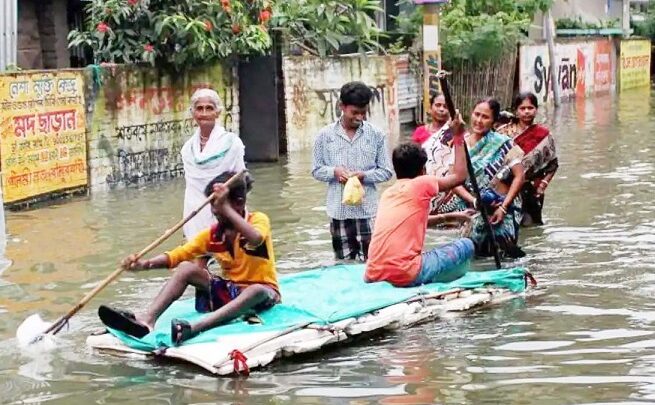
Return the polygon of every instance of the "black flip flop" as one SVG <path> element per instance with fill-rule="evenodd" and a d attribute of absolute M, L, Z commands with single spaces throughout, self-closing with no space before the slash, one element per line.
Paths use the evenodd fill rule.
<path fill-rule="evenodd" d="M 197 335 L 197 333 L 193 332 L 191 326 L 189 322 L 181 319 L 175 319 L 171 320 L 171 339 L 174 345 L 179 346 L 182 342 L 191 338 Z"/>
<path fill-rule="evenodd" d="M 123 332 L 134 337 L 141 338 L 150 333 L 148 327 L 136 321 L 135 315 L 128 311 L 117 310 L 102 304 L 98 309 L 98 314 L 102 322 L 109 327 Z"/>

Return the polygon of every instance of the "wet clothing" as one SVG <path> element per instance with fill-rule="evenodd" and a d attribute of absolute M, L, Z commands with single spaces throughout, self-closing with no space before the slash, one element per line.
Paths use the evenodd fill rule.
<path fill-rule="evenodd" d="M 244 157 L 245 147 L 238 135 L 227 131 L 217 123 L 214 127 L 204 148 L 200 149 L 200 130 L 196 129 L 191 138 L 185 142 L 181 150 L 185 178 L 184 217 L 200 206 L 206 199 L 204 191 L 209 182 L 217 176 L 224 172 L 238 172 L 245 169 Z M 196 235 L 215 224 L 216 220 L 209 206 L 205 206 L 202 210 L 187 222 L 183 227 L 185 238 L 189 241 L 194 239 Z"/>
<path fill-rule="evenodd" d="M 475 248 L 473 242 L 467 238 L 460 238 L 451 242 L 422 253 L 422 262 L 420 271 L 410 286 L 419 286 L 425 284 L 437 282 L 449 282 L 463 276 L 468 271 L 468 265 L 473 258 L 475 253 Z"/>
<path fill-rule="evenodd" d="M 377 183 L 389 180 L 393 175 L 386 137 L 384 133 L 366 121 L 361 124 L 351 140 L 340 121 L 340 120 L 323 128 L 316 139 L 313 150 L 313 162 L 312 175 L 315 179 L 328 183 L 326 202 L 326 211 L 330 221 L 330 231 L 336 259 L 353 259 L 366 260 L 370 238 L 371 221 L 375 216 L 378 208 Z M 360 171 L 364 173 L 363 182 L 364 196 L 360 205 L 342 204 L 344 186 L 335 178 L 334 169 L 340 166 L 352 172 Z"/>
<path fill-rule="evenodd" d="M 319 133 L 314 144 L 312 176 L 316 179 L 328 183 L 326 210 L 329 217 L 337 220 L 364 218 L 374 218 L 376 214 L 378 205 L 377 189 L 376 184 L 387 181 L 393 176 L 393 172 L 385 134 L 365 120 L 357 130 L 353 138 L 349 138 L 340 120 L 323 128 Z M 365 195 L 361 205 L 354 206 L 342 204 L 342 195 L 344 186 L 334 177 L 334 169 L 339 166 L 351 171 L 361 171 L 365 173 L 362 183 L 364 187 Z"/>
<path fill-rule="evenodd" d="M 514 165 L 520 163 L 524 152 L 508 137 L 490 130 L 473 147 L 469 148 L 469 152 L 476 179 L 481 192 L 482 201 L 488 203 L 487 211 L 490 215 L 494 210 L 490 203 L 503 201 L 506 196 L 493 190 L 497 175 L 504 169 L 508 170 Z M 518 247 L 518 234 L 521 217 L 520 198 L 515 198 L 501 223 L 493 226 L 495 238 L 501 251 L 511 257 L 525 255 Z M 476 248 L 476 254 L 480 256 L 493 256 L 494 252 L 492 241 L 481 215 L 473 219 L 471 236 Z M 467 203 L 458 196 L 451 193 L 438 208 L 439 213 L 463 211 L 468 208 Z M 470 181 L 466 181 L 465 186 L 472 193 L 472 187 Z"/>
<path fill-rule="evenodd" d="M 230 281 L 214 275 L 211 275 L 209 292 L 200 289 L 196 289 L 195 304 L 196 311 L 201 312 L 213 312 L 236 298 L 246 289 Z M 258 312 L 270 308 L 280 301 L 280 294 L 274 289 L 267 285 L 265 288 L 268 295 L 267 299 L 254 307 L 252 309 Z"/>
<path fill-rule="evenodd" d="M 380 207 L 375 223 L 365 275 L 365 280 L 369 282 L 378 281 L 387 281 L 397 286 L 408 286 L 417 278 L 421 268 L 422 258 L 421 254 L 424 244 L 431 199 L 438 195 L 438 182 L 437 177 L 426 175 L 410 179 L 399 179 L 383 193 L 380 202 Z"/>
<path fill-rule="evenodd" d="M 247 222 L 262 235 L 263 241 L 260 245 L 254 246 L 249 243 L 239 234 L 231 241 L 227 240 L 218 223 L 197 235 L 195 239 L 166 253 L 169 260 L 169 267 L 174 268 L 184 261 L 191 261 L 199 257 L 209 254 L 216 259 L 223 271 L 223 276 L 241 288 L 254 284 L 266 284 L 279 293 L 269 217 L 265 213 L 257 212 L 247 213 Z"/>
<path fill-rule="evenodd" d="M 513 138 L 514 142 L 524 151 L 525 155 L 522 160 L 525 171 L 526 180 L 520 194 L 522 200 L 523 224 L 543 224 L 542 211 L 544 200 L 544 195 L 537 196 L 536 192 L 542 180 L 548 175 L 557 171 L 558 167 L 558 161 L 554 138 L 547 128 L 539 124 L 534 124 L 523 130 L 514 122 L 501 127 L 498 131 Z"/>
<path fill-rule="evenodd" d="M 356 219 L 345 219 L 343 220 L 331 219 L 330 228 L 333 249 L 335 253 L 336 258 L 340 260 L 346 259 L 363 261 L 367 261 L 371 235 L 371 224 L 372 220 L 367 218 Z"/>

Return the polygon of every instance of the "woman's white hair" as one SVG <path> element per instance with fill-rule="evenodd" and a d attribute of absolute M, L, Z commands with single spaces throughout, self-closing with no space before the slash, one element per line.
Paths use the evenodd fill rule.
<path fill-rule="evenodd" d="M 205 98 L 209 99 L 219 113 L 223 110 L 222 103 L 220 97 L 216 91 L 212 89 L 207 88 L 203 88 L 195 91 L 192 96 L 190 101 L 191 107 L 192 114 L 197 103 L 201 98 Z"/>

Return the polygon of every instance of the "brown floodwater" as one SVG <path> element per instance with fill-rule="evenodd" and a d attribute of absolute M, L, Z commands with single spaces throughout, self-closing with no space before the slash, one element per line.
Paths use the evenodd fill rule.
<path fill-rule="evenodd" d="M 17 325 L 35 311 L 53 321 L 110 272 L 122 257 L 147 245 L 181 217 L 183 184 L 181 180 L 100 194 L 28 211 L 7 214 L 8 256 L 15 263 L 0 275 L 0 403 L 9 403 L 245 403 L 375 403 L 394 404 L 439 403 L 606 404 L 655 402 L 655 203 L 655 127 L 654 96 L 648 89 L 566 103 L 560 110 L 541 111 L 557 138 L 561 168 L 547 193 L 544 227 L 522 230 L 521 239 L 528 256 L 515 264 L 528 266 L 546 289 L 537 297 L 516 299 L 494 307 L 360 340 L 353 344 L 278 362 L 251 375 L 249 379 L 216 378 L 187 365 L 97 355 L 85 346 L 85 337 L 100 326 L 94 311 L 101 302 L 136 308 L 154 296 L 167 275 L 166 270 L 127 274 L 100 294 L 60 333 L 57 350 L 36 354 L 18 350 L 14 336 Z M 324 209 L 325 187 L 311 178 L 311 152 L 294 153 L 281 163 L 250 165 L 256 181 L 249 205 L 271 216 L 279 272 L 289 274 L 333 261 Z M 431 231 L 430 242 L 449 238 Z M 168 248 L 182 240 L 176 235 L 162 249 Z"/>

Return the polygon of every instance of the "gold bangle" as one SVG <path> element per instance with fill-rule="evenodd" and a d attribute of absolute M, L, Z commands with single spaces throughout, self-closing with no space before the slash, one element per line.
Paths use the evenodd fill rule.
<path fill-rule="evenodd" d="M 506 216 L 507 214 L 507 209 L 502 205 L 500 205 L 499 208 L 503 211 Z"/>

